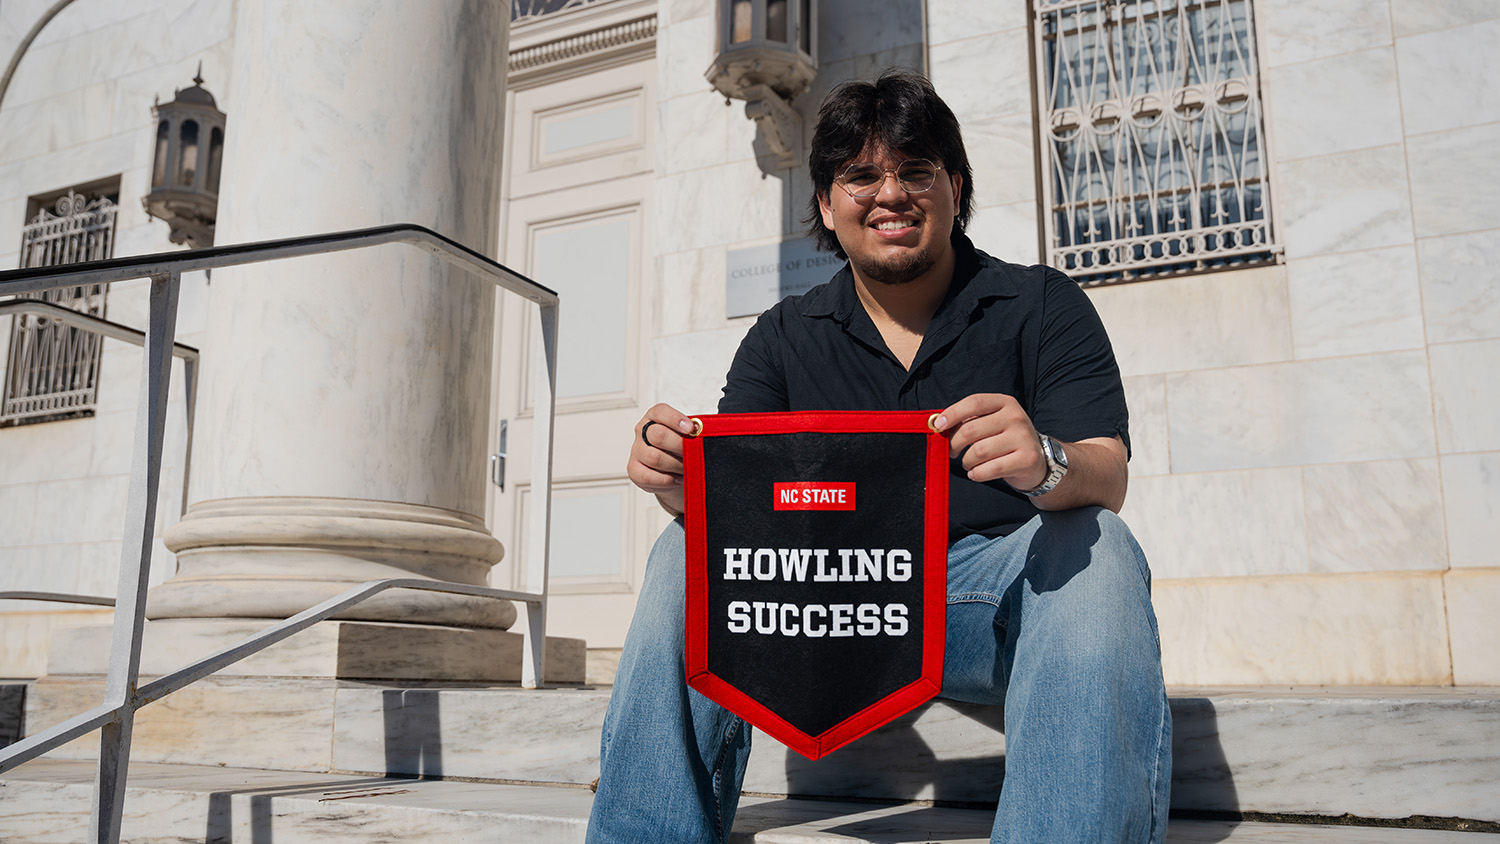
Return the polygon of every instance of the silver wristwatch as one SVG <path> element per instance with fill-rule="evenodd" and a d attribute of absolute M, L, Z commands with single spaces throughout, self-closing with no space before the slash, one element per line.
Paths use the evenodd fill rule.
<path fill-rule="evenodd" d="M 1025 495 L 1031 497 L 1041 496 L 1053 490 L 1065 475 L 1068 469 L 1067 457 L 1060 443 L 1043 434 L 1039 434 L 1039 439 L 1048 467 L 1048 473 L 1040 485 L 1030 490 L 1020 490 Z"/>

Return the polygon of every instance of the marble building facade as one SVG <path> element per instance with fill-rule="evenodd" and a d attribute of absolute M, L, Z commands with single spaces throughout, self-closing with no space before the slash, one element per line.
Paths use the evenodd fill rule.
<path fill-rule="evenodd" d="M 1090 288 L 1125 373 L 1135 450 L 1126 516 L 1151 559 L 1170 684 L 1499 684 L 1500 579 L 1500 281 L 1500 203 L 1492 152 L 1500 131 L 1500 6 L 1450 0 L 1254 0 L 1278 261 L 1266 265 Z M 512 28 L 503 119 L 486 123 L 493 160 L 505 162 L 497 209 L 471 245 L 559 289 L 565 297 L 551 632 L 609 650 L 622 640 L 647 549 L 665 517 L 624 484 L 619 464 L 639 410 L 655 401 L 710 412 L 732 352 L 754 318 L 726 316 L 728 253 L 796 236 L 809 189 L 805 166 L 781 170 L 751 121 L 703 80 L 715 46 L 710 0 L 605 0 Z M 297 84 L 335 110 L 334 82 L 306 68 L 268 105 L 244 78 L 250 41 L 266 66 L 277 66 L 279 45 L 255 28 L 251 0 L 75 1 L 36 37 L 0 103 L 0 233 L 0 267 L 11 268 L 30 200 L 73 186 L 119 178 L 115 256 L 171 250 L 166 228 L 139 207 L 151 176 L 151 101 L 187 84 L 197 66 L 229 119 L 222 213 L 249 239 L 404 221 L 381 214 L 441 216 L 440 186 L 407 187 L 413 201 L 346 217 L 288 183 L 273 201 L 299 207 L 296 232 L 265 224 L 268 206 L 234 205 L 233 169 L 278 138 L 273 120 L 247 127 L 247 115 L 307 107 Z M 816 81 L 793 102 L 808 129 L 819 98 L 839 81 L 894 65 L 925 68 L 962 121 L 975 169 L 977 213 L 970 232 L 979 248 L 1021 264 L 1042 260 L 1031 14 L 1026 0 L 891 0 L 877 16 L 857 0 L 821 0 Z M 91 417 L 0 428 L 0 588 L 111 594 L 115 585 L 139 352 L 110 340 L 104 350 L 97 409 Z M 333 482 L 325 475 L 265 470 L 269 457 L 237 468 L 235 438 L 261 436 L 257 456 L 304 436 L 303 418 L 356 441 L 372 436 L 354 418 L 314 415 L 310 388 L 269 427 L 221 410 L 200 415 L 190 504 L 239 495 L 362 497 L 465 512 L 483 519 L 508 550 L 489 581 L 518 587 L 527 482 L 520 459 L 507 486 L 413 493 L 418 481 Z M 495 326 L 490 374 L 469 384 L 490 425 L 459 450 L 479 475 L 505 421 L 511 443 L 526 442 L 525 318 L 501 302 Z M 260 357 L 234 334 L 233 278 L 186 277 L 178 334 L 238 383 L 259 377 Z M 16 602 L 0 605 L 0 677 L 43 675 L 57 628 L 108 618 L 98 611 Z M 183 427 L 174 403 L 158 530 L 181 532 Z M 7 57 L 53 0 L 13 0 L 0 7 L 0 56 Z M 257 335 L 325 361 L 354 340 L 307 345 L 295 320 L 266 319 Z M 109 320 L 144 324 L 144 287 L 117 283 L 108 295 Z M 360 138 L 324 132 L 331 161 L 344 145 L 387 144 L 375 159 L 399 162 L 405 141 L 376 131 Z M 566 258 L 584 241 L 625 269 L 595 275 Z M 399 119 L 428 109 L 414 83 L 386 98 Z M 160 584 L 179 574 L 175 554 L 159 541 L 152 576 Z M 439 397 L 413 394 L 408 410 L 438 412 Z M 364 342 L 355 362 L 379 363 L 386 350 Z M 371 2 L 374 12 L 398 15 L 400 2 Z M 452 57 L 428 53 L 410 59 L 435 65 Z"/>

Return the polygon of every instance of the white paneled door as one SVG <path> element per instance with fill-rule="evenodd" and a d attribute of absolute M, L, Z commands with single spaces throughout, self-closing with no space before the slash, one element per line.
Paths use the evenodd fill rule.
<path fill-rule="evenodd" d="M 654 529 L 661 523 L 651 500 L 633 490 L 623 473 L 634 425 L 645 409 L 651 286 L 650 213 L 654 61 L 648 58 L 511 91 L 502 261 L 561 294 L 551 555 L 549 634 L 585 638 L 591 647 L 617 647 L 623 640 Z M 507 549 L 507 557 L 491 576 L 495 585 L 532 588 L 524 582 L 527 517 L 530 506 L 531 387 L 538 329 L 534 308 L 502 301 L 497 321 L 494 442 L 504 436 L 503 485 L 491 482 L 491 525 Z"/>

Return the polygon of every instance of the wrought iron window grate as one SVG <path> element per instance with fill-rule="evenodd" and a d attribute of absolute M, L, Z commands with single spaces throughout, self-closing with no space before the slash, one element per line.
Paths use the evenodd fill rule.
<path fill-rule="evenodd" d="M 575 8 L 599 4 L 607 0 L 511 0 L 511 17 L 512 23 L 527 23 L 547 15 Z"/>
<path fill-rule="evenodd" d="M 1043 130 L 1045 232 L 1049 262 L 1084 284 L 1114 282 L 1270 261 L 1280 249 L 1274 245 L 1251 0 L 1036 0 L 1037 74 Z"/>
<path fill-rule="evenodd" d="M 0 406 L 0 426 L 92 414 L 95 405 L 102 343 L 101 335 L 32 315 L 18 315 L 12 327 L 2 402 Z M 108 198 L 91 199 L 70 190 L 55 203 L 55 213 L 44 208 L 22 229 L 21 268 L 40 267 L 108 259 L 112 256 L 117 205 Z M 104 317 L 107 284 L 92 284 L 47 291 L 30 296 L 98 317 Z"/>

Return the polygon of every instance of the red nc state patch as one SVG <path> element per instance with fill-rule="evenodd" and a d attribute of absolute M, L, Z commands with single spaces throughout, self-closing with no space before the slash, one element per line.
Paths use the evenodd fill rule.
<path fill-rule="evenodd" d="M 773 484 L 774 510 L 816 510 L 855 511 L 855 483 L 805 482 L 785 482 Z"/>

